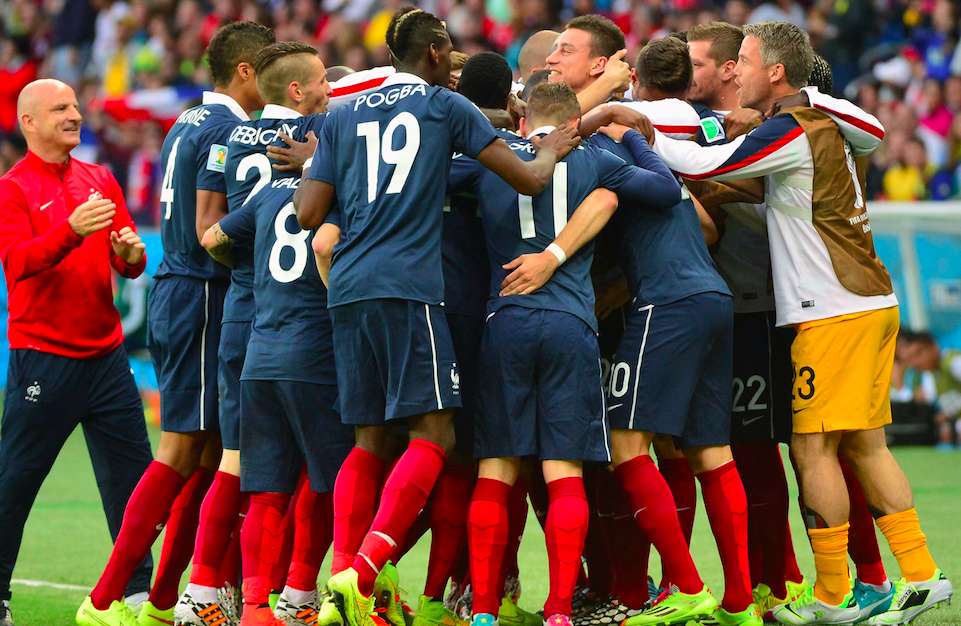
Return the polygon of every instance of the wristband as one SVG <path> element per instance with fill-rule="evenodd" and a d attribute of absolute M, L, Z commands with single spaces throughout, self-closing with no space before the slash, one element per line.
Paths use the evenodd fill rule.
<path fill-rule="evenodd" d="M 563 265 L 567 259 L 567 256 L 563 249 L 555 243 L 552 243 L 547 246 L 546 250 L 554 255 L 558 261 L 558 265 Z"/>

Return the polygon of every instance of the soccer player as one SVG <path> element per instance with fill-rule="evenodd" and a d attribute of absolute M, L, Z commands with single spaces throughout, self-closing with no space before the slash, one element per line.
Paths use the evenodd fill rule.
<path fill-rule="evenodd" d="M 241 489 L 252 494 L 241 537 L 244 578 L 244 609 L 241 626 L 315 623 L 317 619 L 316 578 L 333 534 L 331 492 L 336 474 L 353 443 L 351 429 L 340 422 L 337 410 L 337 389 L 330 321 L 327 311 L 327 294 L 314 263 L 309 262 L 312 232 L 299 229 L 291 200 L 300 180 L 297 176 L 272 179 L 245 207 L 221 220 L 204 238 L 204 245 L 214 257 L 223 258 L 234 246 L 254 238 L 254 256 L 256 315 L 252 328 L 241 381 Z M 304 463 L 310 480 L 307 498 L 302 494 L 294 505 L 294 552 L 285 587 L 274 616 L 267 603 L 285 515 Z"/>
<path fill-rule="evenodd" d="M 81 113 L 74 90 L 60 81 L 45 79 L 29 83 L 18 94 L 17 116 L 29 153 L 0 178 L 0 262 L 5 273 L 9 307 L 8 340 L 11 348 L 0 439 L 0 625 L 13 626 L 10 583 L 27 519 L 39 489 L 69 435 L 82 424 L 112 538 L 117 537 L 128 498 L 151 458 L 140 397 L 129 368 L 119 315 L 112 301 L 111 269 L 130 279 L 140 276 L 146 264 L 144 249 L 128 212 L 118 183 L 106 168 L 75 160 L 69 154 L 80 142 Z M 131 576 L 118 590 L 128 596 L 147 592 L 152 562 L 141 555 L 131 563 Z"/>
<path fill-rule="evenodd" d="M 508 502 L 523 456 L 540 458 L 549 498 L 545 531 L 550 567 L 550 592 L 543 611 L 547 624 L 570 625 L 571 603 L 587 530 L 587 502 L 582 479 L 583 461 L 610 462 L 605 420 L 593 296 L 589 278 L 594 245 L 577 250 L 596 235 L 613 212 L 614 200 L 589 222 L 591 230 L 576 237 L 564 228 L 568 221 L 580 223 L 581 216 L 568 207 L 578 207 L 598 186 L 614 190 L 638 204 L 645 198 L 652 210 L 663 209 L 674 205 L 680 197 L 678 183 L 648 149 L 639 134 L 633 133 L 627 140 L 635 156 L 647 169 L 632 167 L 606 151 L 591 147 L 576 150 L 557 165 L 550 189 L 534 197 L 521 195 L 477 162 L 463 157 L 454 158 L 450 183 L 452 191 L 471 189 L 477 194 L 491 263 L 491 297 L 481 351 L 481 411 L 475 430 L 475 453 L 481 460 L 469 518 L 469 535 L 474 624 L 493 624 L 500 604 L 500 567 L 508 532 Z M 560 125 L 577 123 L 580 108 L 573 90 L 566 86 L 545 84 L 533 89 L 520 130 L 528 139 L 511 138 L 509 145 L 523 158 L 533 157 L 530 140 Z M 511 272 L 523 266 L 528 255 L 561 266 L 542 289 L 532 290 Z M 553 240 L 564 232 L 563 245 Z"/>
<path fill-rule="evenodd" d="M 224 295 L 227 287 L 227 269 L 213 261 L 200 246 L 199 238 L 226 210 L 224 173 L 229 132 L 252 111 L 263 107 L 252 64 L 258 50 L 274 41 L 270 29 L 250 22 L 236 22 L 220 28 L 207 49 L 215 90 L 204 94 L 203 103 L 182 113 L 165 139 L 161 159 L 164 170 L 161 191 L 163 257 L 148 302 L 152 353 L 161 393 L 161 437 L 155 461 L 148 467 L 129 502 L 120 535 L 100 580 L 78 611 L 77 622 L 80 626 L 113 626 L 126 623 L 124 614 L 112 610 L 138 561 L 144 557 L 166 522 L 167 528 L 161 559 L 149 600 L 143 604 L 139 618 L 140 626 L 158 626 L 171 622 L 181 576 L 193 551 L 199 509 L 219 459 L 217 377 L 217 356 Z"/>
<path fill-rule="evenodd" d="M 931 556 L 913 504 L 909 483 L 885 443 L 884 426 L 890 422 L 889 388 L 898 323 L 897 301 L 886 269 L 876 257 L 863 195 L 863 173 L 854 160 L 879 145 L 883 130 L 859 124 L 860 137 L 850 138 L 843 115 L 839 120 L 807 104 L 809 98 L 799 93 L 811 74 L 814 56 L 806 32 L 789 23 L 747 25 L 736 69 L 740 105 L 771 115 L 753 132 L 726 145 L 703 147 L 658 136 L 654 146 L 672 168 L 688 177 L 721 180 L 765 176 L 767 213 L 778 324 L 795 326 L 797 333 L 791 352 L 795 378 L 792 387 L 793 434 L 792 443 L 817 573 L 816 586 L 793 602 L 774 609 L 774 617 L 784 624 L 808 624 L 853 621 L 860 613 L 848 576 L 847 559 L 849 500 L 837 454 L 849 460 L 903 573 L 888 611 L 870 618 L 868 624 L 901 624 L 951 598 L 952 587 Z"/>
<path fill-rule="evenodd" d="M 220 424 L 223 453 L 219 469 L 202 505 L 190 581 L 175 610 L 177 624 L 205 624 L 226 607 L 218 607 L 217 588 L 235 579 L 235 572 L 223 572 L 222 563 L 240 526 L 240 379 L 254 314 L 253 277 L 253 249 L 236 243 L 232 246 L 230 284 L 225 300 L 219 352 Z M 230 132 L 227 145 L 228 153 L 225 171 L 228 212 L 238 211 L 274 178 L 293 175 L 276 171 L 267 155 L 267 148 L 278 141 L 279 134 L 293 138 L 298 144 L 321 128 L 324 116 L 315 114 L 325 111 L 330 92 L 324 65 L 313 47 L 296 42 L 283 42 L 269 45 L 258 53 L 253 63 L 259 92 L 266 103 L 259 120 L 241 123 Z"/>
<path fill-rule="evenodd" d="M 452 410 L 460 406 L 457 368 L 449 331 L 440 306 L 443 296 L 440 237 L 444 188 L 436 182 L 444 180 L 453 150 L 477 157 L 525 194 L 539 193 L 548 182 L 556 160 L 574 145 L 573 129 L 564 129 L 542 139 L 537 159 L 523 163 L 496 137 L 490 123 L 465 98 L 442 87 L 449 83 L 451 41 L 441 20 L 416 8 L 396 14 L 389 43 L 398 71 L 376 91 L 332 112 L 326 121 L 314 160 L 296 197 L 298 219 L 303 227 L 318 227 L 337 198 L 344 236 L 330 269 L 329 303 L 334 331 L 342 420 L 356 427 L 356 444 L 340 473 L 335 488 L 335 570 L 327 585 L 350 626 L 369 623 L 375 579 L 409 529 L 437 480 L 453 442 Z M 404 419 L 409 425 L 410 443 L 385 482 L 376 514 L 373 505 L 384 469 L 387 422 Z M 351 512 L 342 519 L 337 509 Z"/>
<path fill-rule="evenodd" d="M 533 73 L 545 69 L 547 58 L 551 52 L 559 33 L 552 30 L 542 30 L 534 33 L 523 43 L 518 55 L 519 82 L 525 85 Z"/>

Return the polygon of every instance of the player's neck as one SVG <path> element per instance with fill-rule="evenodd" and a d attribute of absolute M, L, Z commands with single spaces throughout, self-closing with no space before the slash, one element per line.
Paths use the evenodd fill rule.
<path fill-rule="evenodd" d="M 411 74 L 420 78 L 429 84 L 433 84 L 429 69 L 426 63 L 422 62 L 410 64 L 412 63 L 399 62 L 395 67 L 397 72 Z"/>
<path fill-rule="evenodd" d="M 705 103 L 709 107 L 715 111 L 723 111 L 727 112 L 738 108 L 739 102 L 737 86 L 732 82 L 724 86 Z"/>
<path fill-rule="evenodd" d="M 245 100 L 242 88 L 233 82 L 225 87 L 215 86 L 213 90 L 216 93 L 227 96 L 234 100 L 245 112 L 249 114 L 253 111 L 258 109 L 259 107 Z"/>
<path fill-rule="evenodd" d="M 763 105 L 761 112 L 765 117 L 770 117 L 774 112 L 775 107 L 783 101 L 799 94 L 800 90 L 785 83 L 774 87 L 768 100 Z"/>

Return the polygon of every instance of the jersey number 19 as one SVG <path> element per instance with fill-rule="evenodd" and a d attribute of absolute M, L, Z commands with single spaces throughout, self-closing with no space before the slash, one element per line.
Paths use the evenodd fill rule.
<path fill-rule="evenodd" d="M 357 136 L 366 140 L 367 194 L 368 203 L 373 203 L 377 196 L 378 175 L 381 162 L 394 166 L 385 194 L 397 194 L 402 191 L 409 175 L 420 146 L 420 128 L 417 118 L 409 112 L 400 112 L 387 123 L 382 138 L 379 121 L 364 122 L 357 125 Z M 394 133 L 401 127 L 405 130 L 405 143 L 398 149 L 393 148 Z"/>

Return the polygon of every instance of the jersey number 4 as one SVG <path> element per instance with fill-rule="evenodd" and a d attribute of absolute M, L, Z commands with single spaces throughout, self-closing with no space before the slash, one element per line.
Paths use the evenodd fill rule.
<path fill-rule="evenodd" d="M 357 136 L 366 140 L 367 194 L 368 203 L 374 202 L 377 196 L 378 176 L 381 163 L 394 166 L 385 194 L 397 194 L 402 191 L 409 175 L 420 146 L 421 133 L 417 118 L 409 112 L 401 112 L 389 121 L 381 138 L 380 121 L 365 122 L 357 124 Z M 405 142 L 398 150 L 393 147 L 395 133 L 401 126 L 405 132 Z"/>

